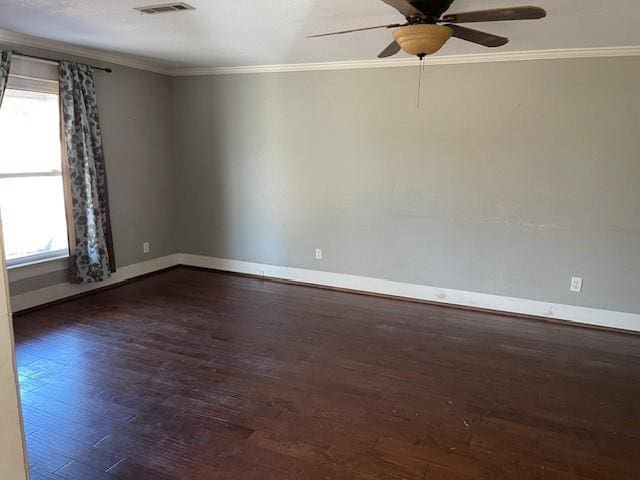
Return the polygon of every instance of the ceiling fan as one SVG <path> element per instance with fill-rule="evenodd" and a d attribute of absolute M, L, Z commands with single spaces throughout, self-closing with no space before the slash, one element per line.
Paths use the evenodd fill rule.
<path fill-rule="evenodd" d="M 394 41 L 390 44 L 379 54 L 378 59 L 392 56 L 403 50 L 408 54 L 418 56 L 421 60 L 426 56 L 437 52 L 452 36 L 467 41 L 488 47 L 498 47 L 504 45 L 508 42 L 508 38 L 458 25 L 462 23 L 539 19 L 546 17 L 546 11 L 540 7 L 528 6 L 502 8 L 450 14 L 445 14 L 450 7 L 454 0 L 381 0 L 400 12 L 406 19 L 405 23 L 375 26 L 309 36 L 308 38 L 314 38 L 377 29 L 395 29 L 393 33 Z"/>

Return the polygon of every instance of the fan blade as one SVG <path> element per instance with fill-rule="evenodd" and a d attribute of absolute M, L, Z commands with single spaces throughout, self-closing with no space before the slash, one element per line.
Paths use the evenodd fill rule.
<path fill-rule="evenodd" d="M 395 41 L 394 41 L 386 47 L 378 56 L 378 58 L 383 58 L 390 57 L 398 53 L 401 49 L 400 45 Z"/>
<path fill-rule="evenodd" d="M 495 21 L 524 20 L 540 19 L 546 17 L 546 11 L 540 7 L 526 6 L 521 7 L 503 8 L 479 11 L 468 12 L 453 14 L 447 14 L 442 18 L 442 22 L 457 23 L 486 22 Z"/>
<path fill-rule="evenodd" d="M 452 29 L 454 37 L 478 44 L 488 47 L 498 47 L 504 45 L 509 42 L 508 38 L 499 36 L 473 29 L 472 29 L 458 25 L 448 24 L 446 26 Z"/>
<path fill-rule="evenodd" d="M 315 38 L 335 35 L 339 35 L 349 33 L 363 31 L 386 28 L 387 29 L 399 27 L 405 25 L 401 24 L 392 24 L 390 25 L 386 25 L 370 27 L 361 28 L 349 30 L 320 34 L 308 36 L 305 38 Z"/>
<path fill-rule="evenodd" d="M 393 7 L 406 17 L 424 17 L 425 15 L 408 0 L 381 0 L 385 3 Z"/>

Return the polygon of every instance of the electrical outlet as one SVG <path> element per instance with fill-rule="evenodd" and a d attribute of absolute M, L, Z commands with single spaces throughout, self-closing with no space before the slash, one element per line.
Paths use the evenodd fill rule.
<path fill-rule="evenodd" d="M 321 260 L 322 258 L 322 250 L 320 249 L 316 249 L 315 252 L 315 257 L 317 260 Z"/>
<path fill-rule="evenodd" d="M 570 290 L 573 292 L 578 292 L 578 293 L 582 291 L 583 279 L 584 278 L 578 277 L 572 277 L 571 279 Z"/>
<path fill-rule="evenodd" d="M 142 246 L 143 246 L 143 253 L 146 254 L 150 253 L 150 243 L 148 242 L 144 242 Z"/>

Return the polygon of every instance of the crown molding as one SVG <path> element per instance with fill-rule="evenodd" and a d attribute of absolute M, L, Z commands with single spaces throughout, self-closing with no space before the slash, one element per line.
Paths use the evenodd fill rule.
<path fill-rule="evenodd" d="M 114 53 L 98 49 L 90 48 L 0 29 L 0 43 L 37 48 L 147 71 L 174 76 L 194 76 L 296 72 L 408 67 L 413 67 L 417 64 L 415 58 L 384 59 L 290 64 L 264 65 L 235 67 L 189 68 L 169 68 L 158 62 L 127 55 Z M 558 49 L 452 55 L 437 55 L 427 59 L 428 65 L 445 65 L 559 59 L 621 57 L 640 56 L 640 46 L 608 47 Z"/>
<path fill-rule="evenodd" d="M 583 48 L 539 50 L 508 52 L 495 52 L 476 54 L 448 55 L 441 55 L 430 57 L 426 60 L 428 65 L 444 65 L 536 60 L 586 58 L 619 57 L 640 56 L 640 46 L 621 46 L 617 47 Z M 215 75 L 273 73 L 315 71 L 346 70 L 358 69 L 412 67 L 416 66 L 416 58 L 399 58 L 401 59 L 367 60 L 333 62 L 290 64 L 256 66 L 209 68 L 180 68 L 171 70 L 171 76 L 192 76 Z"/>
<path fill-rule="evenodd" d="M 55 52 L 123 66 L 168 75 L 172 73 L 171 69 L 164 66 L 159 63 L 127 55 L 107 52 L 102 50 L 74 45 L 67 43 L 19 33 L 7 30 L 0 29 L 0 43 L 37 48 Z"/>

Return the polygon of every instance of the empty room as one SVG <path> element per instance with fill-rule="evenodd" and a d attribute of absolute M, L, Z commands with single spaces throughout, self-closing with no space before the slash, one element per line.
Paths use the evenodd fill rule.
<path fill-rule="evenodd" d="M 640 480 L 640 1 L 588 2 L 580 0 L 197 0 L 155 4 L 137 0 L 0 0 L 0 455 L 0 480 L 476 480 Z"/>

